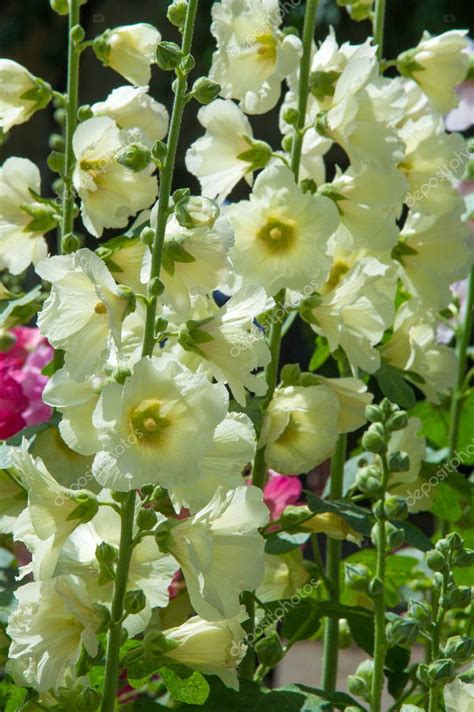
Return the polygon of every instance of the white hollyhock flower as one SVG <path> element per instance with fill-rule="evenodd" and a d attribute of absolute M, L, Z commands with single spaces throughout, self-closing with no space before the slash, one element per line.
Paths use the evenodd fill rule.
<path fill-rule="evenodd" d="M 299 474 L 310 470 L 333 454 L 338 434 L 339 402 L 333 390 L 322 385 L 305 387 L 293 386 L 277 388 L 265 415 L 260 436 L 259 447 L 266 447 L 265 453 L 268 466 L 281 474 Z"/>
<path fill-rule="evenodd" d="M 302 290 L 310 286 L 314 289 L 325 281 L 330 268 L 330 259 L 326 254 L 327 240 L 338 226 L 338 212 L 333 202 L 326 197 L 304 194 L 297 185 L 290 170 L 283 166 L 273 166 L 264 170 L 258 177 L 249 201 L 242 201 L 228 208 L 226 214 L 230 217 L 235 233 L 235 245 L 230 254 L 236 271 L 246 283 L 260 284 L 268 294 L 274 295 L 283 288 Z"/>
<path fill-rule="evenodd" d="M 158 44 L 161 40 L 161 36 L 158 30 L 148 23 L 137 23 L 132 25 L 122 26 L 108 30 L 95 41 L 94 50 L 98 58 L 105 65 L 110 67 L 120 74 L 131 83 L 140 86 L 148 86 L 151 76 L 151 66 L 155 61 L 155 52 Z"/>
<path fill-rule="evenodd" d="M 444 115 L 457 106 L 459 100 L 454 88 L 465 79 L 469 66 L 468 42 L 466 38 L 467 30 L 452 30 L 437 36 L 431 36 L 428 32 L 424 33 L 419 43 L 416 47 L 401 54 L 398 58 L 398 67 L 402 74 L 413 78 L 428 97 L 434 108 Z"/>
<path fill-rule="evenodd" d="M 380 355 L 374 348 L 381 340 L 386 329 L 391 326 L 394 314 L 394 300 L 396 288 L 396 276 L 392 268 L 374 258 L 364 257 L 353 264 L 350 268 L 344 263 L 333 265 L 330 281 L 330 291 L 323 296 L 315 299 L 315 304 L 306 309 L 304 315 L 312 325 L 314 330 L 327 338 L 331 351 L 335 350 L 340 346 L 345 352 L 353 369 L 361 368 L 369 373 L 375 372 L 380 366 Z"/>
<path fill-rule="evenodd" d="M 220 203 L 225 199 L 239 181 L 244 178 L 248 184 L 252 186 L 252 175 L 251 164 L 237 157 L 249 151 L 253 135 L 253 131 L 249 121 L 236 104 L 228 100 L 218 99 L 201 108 L 198 113 L 198 120 L 206 130 L 205 134 L 193 143 L 186 154 L 186 166 L 189 172 L 196 176 L 200 182 L 203 195 L 210 198 L 217 198 Z"/>
<path fill-rule="evenodd" d="M 240 611 L 239 597 L 243 591 L 256 589 L 262 579 L 263 567 L 264 539 L 257 530 L 268 522 L 268 510 L 263 501 L 263 492 L 254 486 L 243 486 L 224 494 L 220 487 L 207 506 L 188 519 L 174 523 L 165 545 L 180 564 L 192 605 L 197 614 L 207 620 L 219 620 L 235 617 Z"/>
<path fill-rule="evenodd" d="M 228 254 L 233 242 L 233 233 L 230 221 L 225 217 L 219 217 L 212 227 L 200 227 L 188 229 L 181 227 L 175 216 L 171 216 L 167 225 L 164 244 L 160 278 L 165 286 L 165 291 L 160 298 L 162 302 L 168 303 L 179 310 L 187 310 L 191 305 L 190 295 L 201 292 L 208 292 L 219 287 L 220 283 L 224 281 L 231 267 Z M 145 253 L 141 276 L 142 282 L 147 283 L 150 275 L 151 257 L 149 250 Z M 156 229 L 157 211 L 157 203 L 151 212 L 151 227 Z"/>
<path fill-rule="evenodd" d="M 191 512 L 195 512 L 209 503 L 218 488 L 224 493 L 243 485 L 242 473 L 244 469 L 252 460 L 255 454 L 256 444 L 256 434 L 252 423 L 249 417 L 243 413 L 230 412 L 216 428 L 211 446 L 200 462 L 200 478 L 194 482 L 192 487 L 186 484 L 173 483 L 170 487 L 169 494 L 177 512 L 183 507 L 189 508 Z"/>
<path fill-rule="evenodd" d="M 402 88 L 391 81 L 379 76 L 378 61 L 367 57 L 354 57 L 347 64 L 336 83 L 331 106 L 319 114 L 317 124 L 319 132 L 339 144 L 349 156 L 353 169 L 358 172 L 365 164 L 382 173 L 390 173 L 403 157 L 403 145 L 399 139 L 394 127 L 398 120 L 402 118 L 406 99 Z"/>
<path fill-rule="evenodd" d="M 410 213 L 401 234 L 401 242 L 396 248 L 395 254 L 403 266 L 400 271 L 401 277 L 407 288 L 413 295 L 418 297 L 430 307 L 442 309 L 450 303 L 452 295 L 449 285 L 467 276 L 474 259 L 474 236 L 467 224 L 462 222 L 462 210 L 457 209 L 441 216 Z"/>
<path fill-rule="evenodd" d="M 327 378 L 314 374 L 311 379 L 331 389 L 338 399 L 340 407 L 338 423 L 338 429 L 339 433 L 344 433 L 351 432 L 359 428 L 366 422 L 365 411 L 366 406 L 372 403 L 373 399 L 373 394 L 367 392 L 367 385 L 359 379 L 350 377 L 344 378 Z"/>
<path fill-rule="evenodd" d="M 114 89 L 104 101 L 95 103 L 91 107 L 94 116 L 107 116 L 114 120 L 119 128 L 127 131 L 129 138 L 135 142 L 141 143 L 151 148 L 156 141 L 164 139 L 168 129 L 169 115 L 165 106 L 154 99 L 148 94 L 148 86 L 141 87 L 124 86 Z"/>
<path fill-rule="evenodd" d="M 19 604 L 10 616 L 7 631 L 12 641 L 9 651 L 9 657 L 12 664 L 11 672 L 15 677 L 17 684 L 30 686 L 41 692 L 58 689 L 66 672 L 74 667 L 78 660 L 83 646 L 92 657 L 98 654 L 98 644 L 96 633 L 101 622 L 89 601 L 85 584 L 79 579 L 73 576 L 63 576 L 49 581 L 29 583 L 18 588 L 14 594 Z M 17 670 L 21 670 L 22 674 L 15 675 Z"/>
<path fill-rule="evenodd" d="M 264 289 L 255 285 L 247 285 L 236 292 L 225 305 L 206 318 L 197 321 L 191 320 L 181 329 L 179 341 L 182 347 L 195 353 L 208 361 L 212 374 L 217 381 L 227 383 L 234 397 L 242 405 L 246 404 L 246 389 L 262 396 L 266 390 L 266 383 L 252 371 L 267 365 L 271 359 L 270 351 L 266 342 L 263 330 L 254 324 L 256 317 L 272 308 L 274 301 L 266 295 Z"/>
<path fill-rule="evenodd" d="M 0 129 L 7 133 L 13 126 L 27 122 L 34 112 L 45 107 L 51 98 L 51 88 L 47 83 L 34 76 L 24 67 L 13 60 L 2 58 L 0 62 Z"/>
<path fill-rule="evenodd" d="M 113 119 L 103 116 L 87 120 L 79 124 L 73 136 L 73 150 L 77 162 L 73 174 L 74 187 L 82 201 L 81 214 L 85 227 L 93 235 L 99 238 L 106 227 L 121 228 L 128 224 L 129 217 L 150 206 L 157 196 L 157 179 L 152 175 L 154 168 L 151 164 L 143 170 L 137 172 L 120 164 L 117 159 L 127 144 L 125 133 L 121 132 Z"/>
<path fill-rule="evenodd" d="M 226 415 L 228 404 L 228 397 L 225 387 L 220 384 L 211 384 L 205 376 L 192 373 L 178 363 L 165 357 L 155 359 L 144 358 L 134 365 L 132 376 L 122 385 L 113 382 L 103 388 L 93 419 L 102 446 L 106 452 L 97 454 L 94 464 L 94 473 L 101 485 L 125 491 L 155 481 L 166 488 L 185 483 L 192 486 L 199 475 L 199 462 L 211 445 L 215 428 Z M 193 443 L 192 451 L 189 450 L 189 442 Z"/>
<path fill-rule="evenodd" d="M 73 574 L 85 580 L 91 600 L 108 605 L 113 601 L 113 582 L 98 584 L 99 566 L 96 555 L 96 549 L 104 542 L 118 549 L 120 541 L 120 515 L 110 507 L 102 506 L 91 521 L 76 528 L 65 543 L 58 560 L 55 575 Z M 179 566 L 172 556 L 160 553 L 153 538 L 145 537 L 133 549 L 127 581 L 127 591 L 142 590 L 146 598 L 146 607 L 138 614 L 129 615 L 124 624 L 130 636 L 142 632 L 150 620 L 152 607 L 165 608 L 169 601 L 168 589 Z M 101 501 L 112 501 L 109 493 L 103 493 L 98 496 Z M 159 522 L 165 519 L 158 514 Z"/>
<path fill-rule="evenodd" d="M 63 439 L 72 450 L 86 456 L 94 454 L 100 449 L 100 444 L 97 436 L 97 432 L 92 423 L 92 415 L 98 401 L 103 378 L 96 376 L 79 383 L 72 379 L 66 369 L 62 368 L 55 372 L 48 381 L 43 392 L 43 401 L 58 410 L 64 416 L 58 426 Z"/>
<path fill-rule="evenodd" d="M 281 24 L 282 18 L 277 0 L 242 0 L 236 4 L 233 0 L 224 0 L 213 5 L 211 31 L 217 41 L 218 47 L 214 55 L 209 77 L 220 84 L 222 97 L 240 99 L 242 111 L 249 114 L 260 114 L 270 111 L 276 104 L 280 96 L 282 80 L 295 70 L 301 53 L 301 41 L 294 35 L 283 35 L 278 29 Z"/>
<path fill-rule="evenodd" d="M 469 156 L 465 140 L 460 134 L 446 134 L 442 118 L 434 118 L 431 114 L 423 116 L 416 121 L 408 120 L 400 130 L 400 135 L 406 146 L 406 154 L 399 167 L 404 171 L 409 184 L 409 191 L 406 202 L 409 208 L 428 215 L 440 215 L 456 208 L 461 200 L 458 190 L 454 187 L 453 182 L 461 177 L 464 172 Z"/>
<path fill-rule="evenodd" d="M 308 570 L 304 567 L 302 553 L 300 549 L 296 549 L 288 553 L 279 555 L 273 555 L 265 554 L 265 563 L 264 576 L 262 581 L 256 592 L 257 598 L 264 602 L 278 601 L 284 599 L 290 599 L 294 595 L 301 595 L 301 590 L 308 581 L 309 577 Z"/>
<path fill-rule="evenodd" d="M 35 264 L 47 255 L 47 245 L 42 235 L 47 230 L 27 229 L 34 219 L 32 213 L 38 208 L 44 208 L 36 200 L 30 191 L 40 194 L 40 174 L 37 166 L 27 159 L 12 157 L 7 159 L 0 169 L 0 269 L 6 269 L 13 274 L 17 275 L 24 271 L 31 263 Z M 51 223 L 48 230 L 55 225 L 55 220 L 51 214 Z"/>
<path fill-rule="evenodd" d="M 446 712 L 474 712 L 474 684 L 466 683 L 457 678 L 455 680 L 444 687 L 444 697 L 446 708 Z"/>
<path fill-rule="evenodd" d="M 454 350 L 443 344 L 438 344 L 436 340 L 437 330 L 437 320 L 435 312 L 429 309 L 419 299 L 410 299 L 401 306 L 396 314 L 393 326 L 393 335 L 382 348 L 381 352 L 387 363 L 405 371 L 412 371 L 424 379 L 423 383 L 416 383 L 417 387 L 424 392 L 427 398 L 434 403 L 439 403 L 439 395 L 448 392 L 455 384 L 457 368 L 457 358 Z"/>
<path fill-rule="evenodd" d="M 217 675 L 226 686 L 235 690 L 239 689 L 237 670 L 245 655 L 247 648 L 244 642 L 246 632 L 240 623 L 248 617 L 243 609 L 234 617 L 229 619 L 216 621 L 208 621 L 198 616 L 194 616 L 178 627 L 167 629 L 162 632 L 167 642 L 175 645 L 172 649 L 165 652 L 166 658 L 173 662 L 185 665 L 206 675 Z"/>
<path fill-rule="evenodd" d="M 409 455 L 410 463 L 409 469 L 403 472 L 395 473 L 390 473 L 389 484 L 389 489 L 398 495 L 397 485 L 404 485 L 412 483 L 416 481 L 420 472 L 422 462 L 426 456 L 426 441 L 424 437 L 421 433 L 423 426 L 421 419 L 410 417 L 407 426 L 401 430 L 393 432 L 390 438 L 388 445 L 389 453 L 400 451 L 405 452 Z"/>
<path fill-rule="evenodd" d="M 11 464 L 28 492 L 28 509 L 21 514 L 14 528 L 14 538 L 23 540 L 23 534 L 33 533 L 42 541 L 38 549 L 34 568 L 38 578 L 47 578 L 52 574 L 62 547 L 68 536 L 81 522 L 82 516 L 79 512 L 77 518 L 70 515 L 82 504 L 90 500 L 89 508 L 91 513 L 95 510 L 93 493 L 85 491 L 74 491 L 60 485 L 48 471 L 40 458 L 34 459 L 25 448 L 15 448 L 11 455 Z"/>
<path fill-rule="evenodd" d="M 38 324 L 41 332 L 55 348 L 59 348 L 65 350 L 65 367 L 74 379 L 82 381 L 93 375 L 105 361 L 109 352 L 111 339 L 119 346 L 121 324 L 129 305 L 129 300 L 122 295 L 121 288 L 117 286 L 102 260 L 91 251 L 85 248 L 71 255 L 57 256 L 43 260 L 37 267 L 37 273 L 44 279 L 52 283 L 51 292 L 38 316 Z"/>

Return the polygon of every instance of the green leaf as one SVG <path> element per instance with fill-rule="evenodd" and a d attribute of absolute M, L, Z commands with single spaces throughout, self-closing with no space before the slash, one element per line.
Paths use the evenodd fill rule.
<path fill-rule="evenodd" d="M 159 668 L 159 673 L 170 694 L 178 701 L 184 703 L 202 706 L 208 698 L 210 691 L 209 684 L 202 674 L 180 665 Z"/>
<path fill-rule="evenodd" d="M 433 446 L 439 449 L 448 446 L 450 415 L 449 410 L 442 406 L 423 401 L 416 404 L 410 414 L 415 417 L 419 417 L 423 425 L 422 432 Z M 474 465 L 474 446 L 472 440 L 472 424 L 474 420 L 474 390 L 462 400 L 460 407 L 460 416 L 458 442 L 455 454 L 463 465 Z"/>
<path fill-rule="evenodd" d="M 33 289 L 26 293 L 22 294 L 13 299 L 0 300 L 0 327 L 5 328 L 10 328 L 19 323 L 28 323 L 41 306 L 42 297 L 41 290 L 41 286 L 37 285 Z"/>
<path fill-rule="evenodd" d="M 400 592 L 401 588 L 410 582 L 413 574 L 413 569 L 420 563 L 417 559 L 413 557 L 406 556 L 402 554 L 393 554 L 387 556 L 385 560 L 386 564 L 386 583 L 385 596 L 387 607 L 394 607 L 398 605 L 401 599 Z M 350 555 L 346 558 L 344 563 L 360 563 L 364 564 L 369 568 L 371 575 L 375 575 L 376 567 L 376 553 L 374 548 L 365 548 Z M 353 601 L 353 594 L 346 588 L 343 592 L 342 599 L 344 603 Z M 341 572 L 342 586 L 344 586 L 343 579 L 343 564 L 341 564 Z"/>
<path fill-rule="evenodd" d="M 306 491 L 305 493 L 308 505 L 311 511 L 315 513 L 321 513 L 330 512 L 339 516 L 343 519 L 356 531 L 366 536 L 370 536 L 372 525 L 372 516 L 369 510 L 363 508 L 346 501 L 340 500 L 330 501 L 324 500 L 310 492 Z"/>
<path fill-rule="evenodd" d="M 314 372 L 318 370 L 326 361 L 329 357 L 331 352 L 326 338 L 319 336 L 315 340 L 316 346 L 315 351 L 314 351 L 309 364 L 309 370 Z"/>
<path fill-rule="evenodd" d="M 421 551 L 426 552 L 433 548 L 433 544 L 430 538 L 425 535 L 421 530 L 410 522 L 406 521 L 392 520 L 391 523 L 398 528 L 403 530 L 406 543 L 413 547 L 417 548 Z"/>
<path fill-rule="evenodd" d="M 431 503 L 430 509 L 433 514 L 441 519 L 453 522 L 458 521 L 463 515 L 462 496 L 459 492 L 452 488 L 448 482 L 440 482 L 436 487 L 433 499 Z"/>
<path fill-rule="evenodd" d="M 12 683 L 6 682 L 0 682 L 0 700 L 2 703 L 2 709 L 6 712 L 17 712 L 21 704 L 24 702 L 27 695 L 27 689 L 18 686 Z"/>
<path fill-rule="evenodd" d="M 303 545 L 310 538 L 310 533 L 301 533 L 291 534 L 287 532 L 278 532 L 270 534 L 265 544 L 265 553 L 275 555 L 287 553 Z"/>
<path fill-rule="evenodd" d="M 374 374 L 377 380 L 382 393 L 393 402 L 404 408 L 409 409 L 415 406 L 416 400 L 414 392 L 411 386 L 403 378 L 399 370 L 386 364 L 382 364 L 381 368 Z"/>

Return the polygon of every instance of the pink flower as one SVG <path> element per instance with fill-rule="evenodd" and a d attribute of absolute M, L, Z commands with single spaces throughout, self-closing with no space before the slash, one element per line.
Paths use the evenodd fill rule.
<path fill-rule="evenodd" d="M 298 477 L 294 476 L 283 476 L 269 469 L 269 478 L 264 488 L 264 500 L 270 511 L 271 519 L 275 520 L 280 517 L 286 506 L 298 504 L 300 498 L 302 493 L 302 484 Z"/>
<path fill-rule="evenodd" d="M 52 411 L 50 407 L 45 405 L 42 400 L 42 393 L 48 378 L 41 373 L 42 369 L 50 362 L 53 356 L 53 350 L 40 334 L 38 329 L 20 326 L 10 330 L 15 338 L 14 344 L 6 351 L 0 353 L 0 439 L 6 439 L 20 431 L 23 427 L 47 421 L 51 416 Z"/>

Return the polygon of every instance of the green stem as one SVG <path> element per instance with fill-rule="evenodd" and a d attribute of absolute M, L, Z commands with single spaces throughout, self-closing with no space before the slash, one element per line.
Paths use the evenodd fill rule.
<path fill-rule="evenodd" d="M 101 712 L 111 712 L 115 710 L 119 676 L 119 660 L 122 632 L 123 601 L 126 592 L 131 558 L 133 550 L 133 530 L 136 493 L 131 491 L 122 506 L 121 515 L 121 530 L 118 561 L 115 578 L 114 593 L 111 609 L 111 626 L 109 632 L 106 658 L 104 688 Z"/>
<path fill-rule="evenodd" d="M 160 174 L 160 193 L 154 242 L 152 247 L 150 280 L 159 278 L 160 272 L 172 185 L 175 162 L 184 109 L 187 102 L 186 98 L 188 83 L 188 72 L 179 67 L 176 71 L 175 95 L 168 137 L 166 158 Z M 157 306 L 157 296 L 152 296 L 149 300 L 146 311 L 145 332 L 142 355 L 147 356 L 152 355 L 155 344 L 155 322 Z M 198 4 L 198 0 L 189 0 L 185 24 L 183 32 L 182 52 L 184 58 L 190 53 Z"/>
<path fill-rule="evenodd" d="M 58 252 L 62 251 L 61 240 L 67 235 L 73 232 L 74 218 L 74 193 L 72 177 L 75 161 L 72 142 L 77 123 L 79 80 L 79 66 L 81 50 L 78 43 L 73 42 L 71 35 L 73 28 L 79 25 L 80 9 L 80 0 L 69 0 L 69 32 L 67 78 L 65 137 L 65 158 L 63 182 L 62 212 L 62 221 L 60 234 L 61 238 L 58 242 Z"/>
<path fill-rule="evenodd" d="M 385 618 L 385 584 L 387 540 L 386 527 L 387 520 L 382 507 L 382 511 L 376 514 L 378 529 L 376 548 L 376 579 L 381 587 L 374 596 L 375 631 L 374 650 L 374 663 L 370 712 L 381 712 L 382 696 L 384 681 L 384 666 L 386 653 Z M 379 501 L 384 503 L 389 477 L 389 471 L 386 454 L 382 454 L 380 458 L 382 463 L 383 472 L 381 493 Z"/>
<path fill-rule="evenodd" d="M 474 268 L 472 268 L 468 280 L 468 289 L 465 308 L 466 310 L 464 321 L 461 327 L 461 333 L 457 345 L 458 367 L 456 384 L 453 390 L 451 401 L 449 437 L 448 445 L 449 449 L 447 461 L 451 461 L 458 445 L 460 421 L 463 400 L 465 396 L 465 375 L 467 359 L 467 352 L 469 345 L 472 331 L 473 321 L 474 291 Z M 441 523 L 441 536 L 444 537 L 449 533 L 449 522 L 444 519 Z"/>
<path fill-rule="evenodd" d="M 386 0 L 376 0 L 373 22 L 373 30 L 374 42 L 377 47 L 377 57 L 380 62 L 383 56 L 384 29 L 385 23 Z"/>
<path fill-rule="evenodd" d="M 297 109 L 298 113 L 298 117 L 292 149 L 291 160 L 291 168 L 298 182 L 302 150 L 307 106 L 309 91 L 309 83 L 313 40 L 316 23 L 316 17 L 318 4 L 318 0 L 307 0 L 304 22 L 302 42 L 303 42 L 303 52 L 300 65 L 298 95 Z"/>
<path fill-rule="evenodd" d="M 324 632 L 322 677 L 321 684 L 325 692 L 334 692 L 336 688 L 337 668 L 338 662 L 339 620 L 338 616 L 327 617 Z M 328 537 L 327 542 L 326 579 L 330 588 L 331 602 L 338 604 L 340 592 L 340 564 L 342 547 L 341 541 Z M 343 491 L 343 479 L 347 445 L 347 434 L 340 434 L 335 452 L 331 460 L 330 485 L 329 500 L 341 499 Z"/>
<path fill-rule="evenodd" d="M 435 662 L 440 656 L 440 647 L 442 627 L 446 613 L 446 608 L 440 603 L 446 600 L 449 582 L 449 570 L 443 573 L 443 584 L 441 594 L 437 591 L 434 592 L 432 603 L 432 610 L 435 623 L 433 630 L 429 662 Z M 429 701 L 428 712 L 438 712 L 439 708 L 439 695 L 440 689 L 439 685 L 433 684 L 429 690 Z"/>
<path fill-rule="evenodd" d="M 251 592 L 244 592 L 242 599 L 246 609 L 249 618 L 243 625 L 243 626 L 248 636 L 253 636 L 255 629 L 255 601 Z M 252 680 L 254 676 L 255 666 L 256 660 L 253 646 L 249 644 L 245 657 L 240 666 L 240 678 L 244 680 Z"/>

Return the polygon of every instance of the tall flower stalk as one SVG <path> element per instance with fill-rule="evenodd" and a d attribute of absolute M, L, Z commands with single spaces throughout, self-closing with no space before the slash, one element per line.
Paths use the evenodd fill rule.
<path fill-rule="evenodd" d="M 198 0 L 190 0 L 187 9 L 182 41 L 182 52 L 183 60 L 176 70 L 175 96 L 166 150 L 166 155 L 160 171 L 161 189 L 158 207 L 157 224 L 151 250 L 152 254 L 150 280 L 148 287 L 148 299 L 146 307 L 146 320 L 142 352 L 143 356 L 151 356 L 155 345 L 155 323 L 158 294 L 156 288 L 159 279 L 164 241 L 176 154 L 184 108 L 186 103 L 187 79 L 192 64 L 187 59 L 190 53 Z M 133 534 L 136 494 L 135 490 L 126 495 L 121 506 L 121 533 L 111 613 L 111 625 L 108 641 L 102 712 L 113 712 L 118 686 L 119 658 L 122 629 L 123 607 L 133 545 Z"/>

